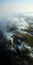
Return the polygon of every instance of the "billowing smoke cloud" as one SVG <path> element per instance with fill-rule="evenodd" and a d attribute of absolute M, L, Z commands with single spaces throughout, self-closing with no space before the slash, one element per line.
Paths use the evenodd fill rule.
<path fill-rule="evenodd" d="M 22 16 L 13 16 L 13 17 L 11 17 L 10 19 L 7 20 L 0 20 L 0 54 L 2 54 L 3 55 L 4 52 L 5 52 L 5 56 L 1 56 L 2 58 L 6 56 L 6 60 L 8 60 L 8 61 L 14 61 L 14 60 L 12 60 L 13 59 L 13 57 L 15 58 L 15 55 L 14 55 L 16 51 L 15 51 L 15 49 L 17 50 L 17 52 L 20 56 L 21 57 L 21 53 L 20 53 L 22 49 L 22 55 L 23 55 L 23 58 L 25 57 L 25 59 L 22 59 L 23 60 L 23 62 L 25 65 L 28 65 L 29 61 L 26 61 L 27 58 L 26 57 L 27 57 L 27 55 L 24 54 L 26 52 L 24 51 L 27 48 L 29 51 L 31 51 L 31 47 L 26 45 L 25 42 L 22 42 L 23 44 L 21 45 L 21 40 L 23 41 L 23 40 L 26 40 L 24 38 L 18 38 L 18 36 L 16 35 L 17 36 L 17 38 L 15 39 L 16 40 L 16 44 L 17 42 L 20 43 L 20 46 L 17 46 L 17 48 L 13 48 L 11 49 L 11 42 L 13 44 L 13 35 L 15 35 L 16 34 L 16 31 L 18 32 L 18 30 L 21 31 L 22 28 L 24 30 L 24 29 L 28 29 L 29 26 L 29 23 L 26 20 L 25 17 L 22 17 Z M 11 53 L 9 50 L 12 50 L 13 52 Z M 1 61 L 5 62 L 2 59 Z M 13 53 L 13 57 L 11 55 L 12 55 L 12 53 Z M 12 58 L 9 58 L 11 56 Z M 24 56 L 24 55 L 26 55 Z M 28 58 L 29 59 L 29 57 Z M 8 63 L 6 62 L 6 63 Z M 8 54 L 9 54 L 9 55 Z M 30 54 L 31 55 L 31 54 Z M 7 55 L 8 55 L 8 56 Z M 22 65 L 23 65 L 23 64 Z"/>

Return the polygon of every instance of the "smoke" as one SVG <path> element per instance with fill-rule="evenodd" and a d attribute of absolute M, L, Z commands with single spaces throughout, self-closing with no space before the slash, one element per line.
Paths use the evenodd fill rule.
<path fill-rule="evenodd" d="M 1 55 L 0 55 L 2 60 L 1 61 L 7 64 L 7 60 L 9 61 L 8 63 L 12 62 L 13 64 L 14 65 L 13 61 L 17 62 L 14 60 L 13 59 L 15 59 L 15 56 L 17 56 L 17 55 L 21 57 L 21 52 L 22 52 L 22 65 L 24 64 L 24 65 L 31 65 L 27 63 L 30 63 L 30 60 L 32 64 L 32 62 L 31 59 L 29 59 L 30 57 L 28 57 L 28 55 L 26 53 L 28 49 L 30 51 L 30 46 L 27 45 L 25 45 L 25 42 L 21 42 L 24 41 L 24 38 L 20 38 L 17 36 L 16 30 L 18 32 L 18 31 L 21 31 L 21 29 L 28 29 L 29 26 L 29 24 L 27 23 L 27 21 L 25 21 L 25 19 L 22 17 L 20 15 L 19 17 L 12 17 L 11 19 L 8 19 L 8 20 L 2 20 L 0 21 L 0 53 Z M 12 46 L 13 42 L 16 42 L 18 44 L 20 43 L 20 45 L 15 48 L 11 48 L 11 46 Z M 13 35 L 15 35 L 16 34 L 16 36 L 14 36 L 14 41 L 13 41 Z M 4 59 L 7 59 L 5 60 L 6 62 L 3 61 L 3 57 Z M 17 52 L 15 51 L 17 49 Z M 24 50 L 27 49 L 26 51 Z M 23 50 L 21 51 L 21 49 Z M 22 43 L 22 46 L 21 43 Z M 13 50 L 11 51 L 11 50 Z M 17 30 L 18 29 L 18 30 Z M 25 33 L 25 32 L 24 32 Z M 16 37 L 16 38 L 15 38 Z M 22 40 L 22 41 L 21 41 Z M 24 43 L 24 44 L 23 44 Z M 14 44 L 15 45 L 15 44 Z M 30 54 L 31 55 L 31 54 Z M 5 58 L 4 57 L 5 57 Z M 27 57 L 28 57 L 28 58 Z M 28 59 L 29 59 L 29 60 Z"/>

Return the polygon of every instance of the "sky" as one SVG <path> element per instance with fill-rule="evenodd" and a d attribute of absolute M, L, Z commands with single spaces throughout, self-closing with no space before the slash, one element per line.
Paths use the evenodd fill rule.
<path fill-rule="evenodd" d="M 3 15 L 14 13 L 18 13 L 27 12 L 33 12 L 33 0 L 0 0 L 0 13 L 1 17 Z"/>

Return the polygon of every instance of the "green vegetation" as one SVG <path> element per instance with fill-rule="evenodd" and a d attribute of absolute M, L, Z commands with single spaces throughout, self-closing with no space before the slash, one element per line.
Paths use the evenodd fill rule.
<path fill-rule="evenodd" d="M 29 45 L 33 47 L 33 36 L 31 36 L 28 34 L 19 33 L 19 36 L 23 37 L 24 39 L 25 37 L 25 42 L 31 44 Z"/>

